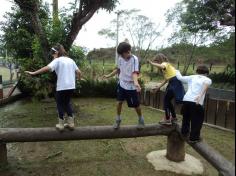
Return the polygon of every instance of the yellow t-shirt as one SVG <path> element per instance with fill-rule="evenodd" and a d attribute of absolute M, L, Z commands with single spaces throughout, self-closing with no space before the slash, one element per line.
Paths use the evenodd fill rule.
<path fill-rule="evenodd" d="M 162 65 L 166 68 L 162 69 L 162 70 L 164 77 L 164 78 L 168 80 L 173 77 L 176 76 L 176 70 L 171 64 L 167 62 L 163 62 L 161 65 Z"/>

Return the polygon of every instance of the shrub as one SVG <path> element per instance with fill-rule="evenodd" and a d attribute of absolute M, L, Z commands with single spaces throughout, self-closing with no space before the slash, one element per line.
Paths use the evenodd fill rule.
<path fill-rule="evenodd" d="M 221 82 L 226 83 L 235 84 L 235 68 L 229 67 L 223 72 L 219 73 L 214 73 L 209 75 L 209 76 L 212 80 L 213 82 L 218 83 L 223 83 Z"/>

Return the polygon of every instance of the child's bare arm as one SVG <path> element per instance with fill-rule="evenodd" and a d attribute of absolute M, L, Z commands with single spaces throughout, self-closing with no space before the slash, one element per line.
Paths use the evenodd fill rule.
<path fill-rule="evenodd" d="M 165 80 L 158 86 L 158 90 L 159 89 L 165 85 L 168 81 L 169 80 Z"/>
<path fill-rule="evenodd" d="M 43 73 L 50 71 L 50 67 L 48 66 L 44 66 L 46 67 L 43 67 L 38 70 L 33 72 L 29 71 L 25 71 L 25 73 L 32 75 L 35 75 Z"/>
<path fill-rule="evenodd" d="M 158 67 L 160 69 L 165 69 L 165 66 L 161 65 L 162 64 L 155 63 L 150 60 L 148 60 L 149 63 L 154 66 Z"/>
<path fill-rule="evenodd" d="M 134 84 L 138 93 L 139 92 L 141 91 L 141 87 L 138 82 L 138 74 L 137 73 L 133 73 L 132 77 L 133 75 L 133 78 Z"/>
<path fill-rule="evenodd" d="M 103 76 L 103 78 L 109 78 L 117 74 L 118 72 L 118 68 L 115 69 L 110 73 L 106 75 Z"/>

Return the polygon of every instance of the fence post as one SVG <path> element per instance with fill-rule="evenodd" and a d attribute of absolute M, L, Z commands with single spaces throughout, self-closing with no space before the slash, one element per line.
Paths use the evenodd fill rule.
<path fill-rule="evenodd" d="M 172 161 L 176 162 L 180 162 L 185 160 L 185 143 L 183 139 L 182 139 L 180 135 L 177 131 L 173 131 L 168 135 L 167 144 L 167 151 L 166 158 Z"/>
<path fill-rule="evenodd" d="M 0 75 L 0 99 L 3 99 L 3 88 L 2 79 L 2 75 Z"/>
<path fill-rule="evenodd" d="M 6 143 L 4 143 L 0 142 L 0 165 L 5 164 L 7 164 L 7 148 Z"/>

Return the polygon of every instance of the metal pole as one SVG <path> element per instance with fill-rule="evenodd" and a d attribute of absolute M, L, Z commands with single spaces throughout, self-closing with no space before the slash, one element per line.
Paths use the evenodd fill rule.
<path fill-rule="evenodd" d="M 117 64 L 118 56 L 117 50 L 119 39 L 119 18 L 120 12 L 118 12 L 120 11 L 116 12 L 117 16 L 117 24 L 116 35 L 117 33 L 116 39 L 116 43 L 115 56 L 115 64 Z"/>

